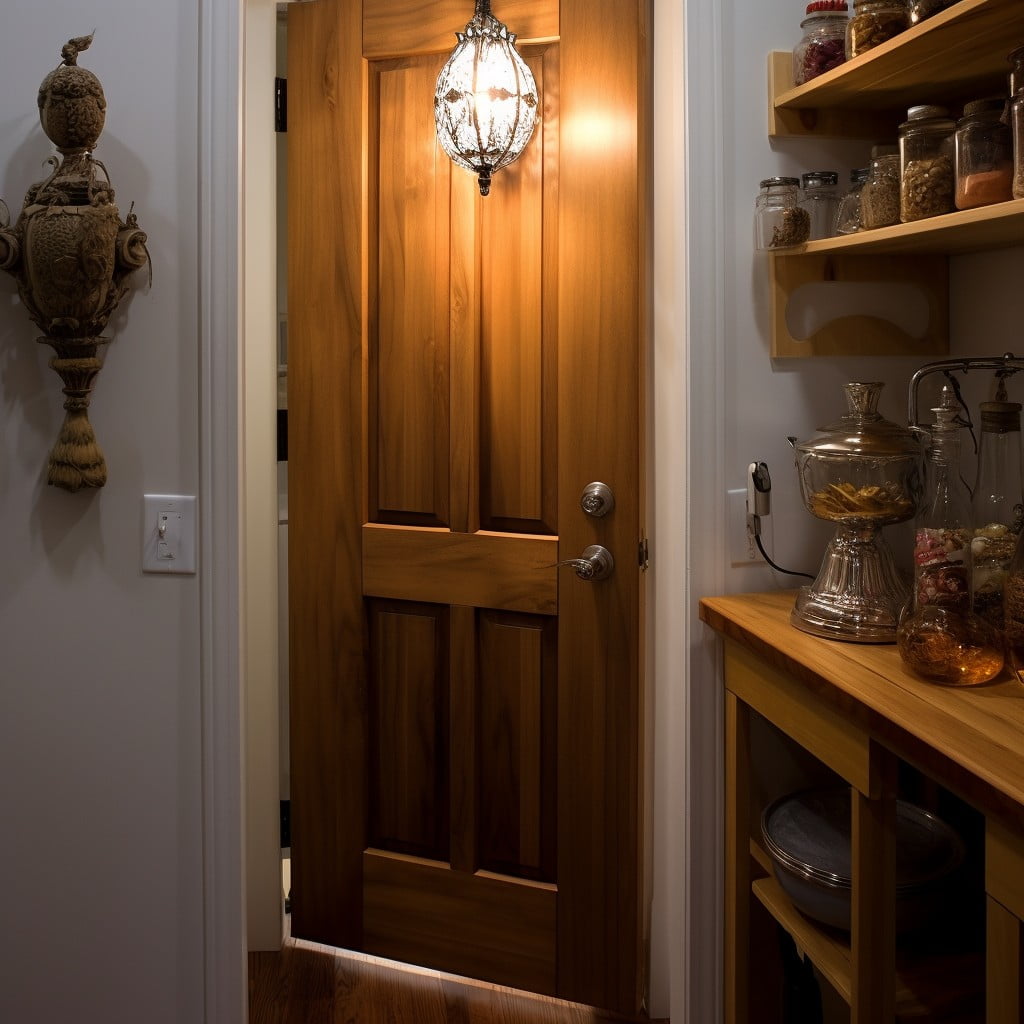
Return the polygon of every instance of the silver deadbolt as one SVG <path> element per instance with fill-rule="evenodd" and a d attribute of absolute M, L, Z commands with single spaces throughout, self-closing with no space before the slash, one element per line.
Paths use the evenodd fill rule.
<path fill-rule="evenodd" d="M 580 498 L 580 506 L 587 515 L 597 518 L 603 517 L 613 510 L 615 502 L 613 493 L 610 487 L 602 482 L 596 481 L 588 484 L 584 489 Z"/>
<path fill-rule="evenodd" d="M 601 545 L 591 545 L 584 550 L 580 558 L 569 559 L 558 562 L 555 566 L 572 566 L 578 578 L 588 582 L 594 582 L 604 580 L 611 576 L 614 569 L 614 560 L 609 550 Z"/>

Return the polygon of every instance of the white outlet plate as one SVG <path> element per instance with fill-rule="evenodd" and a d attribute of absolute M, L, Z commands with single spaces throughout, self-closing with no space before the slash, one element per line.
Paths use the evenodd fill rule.
<path fill-rule="evenodd" d="M 727 524 L 729 560 L 732 567 L 766 564 L 756 546 L 752 532 L 747 525 L 747 512 L 746 505 L 747 491 L 745 487 L 727 490 Z M 768 551 L 771 552 L 772 521 L 770 516 L 761 516 L 761 534 L 762 542 Z"/>
<path fill-rule="evenodd" d="M 144 495 L 143 508 L 142 552 L 142 570 L 148 573 L 175 574 L 194 574 L 196 570 L 196 496 L 174 495 Z"/>

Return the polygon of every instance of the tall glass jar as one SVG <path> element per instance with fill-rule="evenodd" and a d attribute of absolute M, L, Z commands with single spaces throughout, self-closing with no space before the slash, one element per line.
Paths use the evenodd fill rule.
<path fill-rule="evenodd" d="M 863 188 L 869 176 L 869 167 L 852 170 L 850 176 L 850 186 L 839 202 L 834 228 L 834 234 L 853 234 L 860 230 L 862 222 L 861 205 L 861 199 Z"/>
<path fill-rule="evenodd" d="M 854 0 L 854 8 L 847 27 L 846 44 L 847 59 L 850 60 L 893 38 L 909 26 L 909 20 L 905 0 Z"/>
<path fill-rule="evenodd" d="M 1013 169 L 1013 147 L 1012 130 L 1005 116 L 1006 100 L 1000 96 L 973 101 L 965 105 L 962 118 L 957 122 L 955 137 L 955 204 L 958 209 L 969 209 L 1012 199 Z"/>
<path fill-rule="evenodd" d="M 831 237 L 834 230 L 835 220 L 839 199 L 837 188 L 838 184 L 838 173 L 833 171 L 812 171 L 802 174 L 803 203 L 809 215 L 809 239 L 813 240 Z"/>
<path fill-rule="evenodd" d="M 869 175 L 861 194 L 861 223 L 864 230 L 897 224 L 900 220 L 900 160 L 898 147 L 894 145 L 877 145 L 872 148 Z"/>
<path fill-rule="evenodd" d="M 799 179 L 794 177 L 777 176 L 762 180 L 755 204 L 754 235 L 757 250 L 772 250 L 797 245 L 807 241 L 810 227 L 810 216 L 800 202 Z"/>
<path fill-rule="evenodd" d="M 1022 479 L 1021 404 L 1002 400 L 981 403 L 981 427 L 977 473 L 972 502 L 973 539 L 971 544 L 973 609 L 1002 634 L 1003 630 L 1003 599 L 1006 577 L 1024 520 L 1024 483 Z"/>
<path fill-rule="evenodd" d="M 971 497 L 959 474 L 960 444 L 957 401 L 950 385 L 945 386 L 937 409 L 926 464 L 926 496 L 915 522 L 914 583 L 910 606 L 901 617 L 897 632 L 897 645 L 900 656 L 909 668 L 931 681 L 954 686 L 968 686 L 990 681 L 1003 669 L 1004 659 L 1002 645 L 994 630 L 971 609 Z"/>
<path fill-rule="evenodd" d="M 901 175 L 901 190 L 900 221 L 909 222 L 950 212 L 954 209 L 954 142 L 955 122 L 949 118 L 947 108 L 931 105 L 920 105 L 909 108 L 907 120 L 899 126 L 899 136 Z"/>
<path fill-rule="evenodd" d="M 846 60 L 845 41 L 848 18 L 848 6 L 846 0 L 812 0 L 806 7 L 806 18 L 799 24 L 804 34 L 793 50 L 794 85 L 799 86 L 840 65 Z"/>
<path fill-rule="evenodd" d="M 951 6 L 957 0 L 910 0 L 908 8 L 908 14 L 910 25 L 916 25 Z"/>

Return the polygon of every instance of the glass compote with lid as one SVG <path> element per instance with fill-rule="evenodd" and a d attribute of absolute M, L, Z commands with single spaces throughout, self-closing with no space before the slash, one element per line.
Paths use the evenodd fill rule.
<path fill-rule="evenodd" d="M 800 590 L 790 619 L 795 627 L 818 636 L 854 642 L 895 642 L 899 615 L 909 595 L 908 585 L 896 568 L 890 549 L 880 531 L 885 526 L 906 521 L 914 517 L 921 492 L 922 448 L 911 431 L 880 416 L 877 406 L 883 383 L 852 383 L 844 386 L 849 411 L 836 422 L 821 428 L 815 436 L 801 443 L 792 438 L 802 497 L 809 513 L 836 526 L 815 582 Z"/>

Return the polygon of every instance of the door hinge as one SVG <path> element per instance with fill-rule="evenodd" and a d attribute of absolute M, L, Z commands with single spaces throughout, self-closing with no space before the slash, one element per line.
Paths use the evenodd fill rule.
<path fill-rule="evenodd" d="M 275 132 L 287 132 L 287 79 L 283 77 L 275 77 L 274 96 L 274 116 Z"/>
<path fill-rule="evenodd" d="M 638 563 L 641 571 L 646 571 L 649 567 L 649 554 L 648 541 L 646 537 L 642 537 L 638 546 Z"/>

